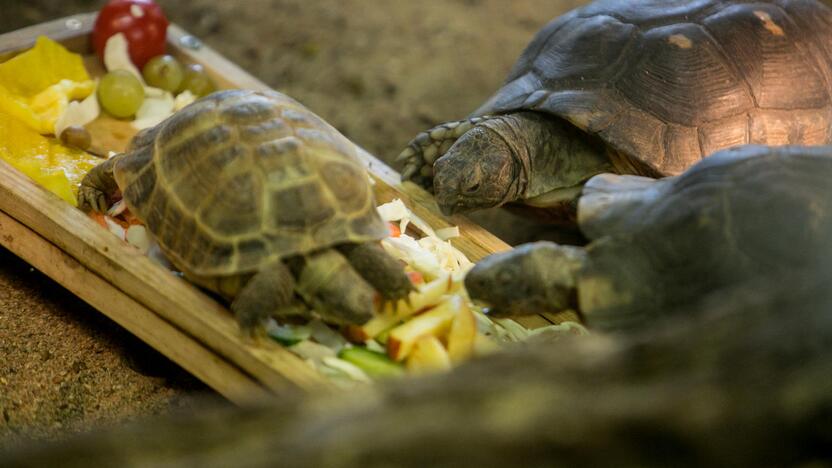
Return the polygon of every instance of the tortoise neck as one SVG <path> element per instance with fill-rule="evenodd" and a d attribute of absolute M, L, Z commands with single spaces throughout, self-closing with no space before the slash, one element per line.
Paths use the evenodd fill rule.
<path fill-rule="evenodd" d="M 577 192 L 585 181 L 597 174 L 614 171 L 613 165 L 607 155 L 605 145 L 593 139 L 567 122 L 551 115 L 535 112 L 517 112 L 490 119 L 480 124 L 487 127 L 500 135 L 509 147 L 518 169 L 518 176 L 512 190 L 513 200 L 537 199 L 546 201 L 561 194 L 572 195 Z"/>

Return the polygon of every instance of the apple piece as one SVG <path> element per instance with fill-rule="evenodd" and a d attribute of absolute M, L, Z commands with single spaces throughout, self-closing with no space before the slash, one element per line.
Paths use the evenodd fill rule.
<path fill-rule="evenodd" d="M 475 340 L 477 333 L 476 319 L 467 305 L 463 301 L 462 308 L 454 318 L 451 325 L 447 340 L 448 353 L 452 362 L 457 364 L 466 360 L 473 354 Z"/>
<path fill-rule="evenodd" d="M 399 317 L 392 314 L 383 314 L 375 316 L 363 325 L 348 325 L 345 329 L 345 335 L 348 340 L 354 343 L 363 343 L 368 340 L 374 338 L 384 331 L 389 329 L 397 324 L 402 320 Z"/>
<path fill-rule="evenodd" d="M 463 306 L 465 301 L 459 296 L 450 296 L 447 300 L 443 301 L 434 308 L 393 329 L 390 333 L 387 344 L 388 353 L 393 360 L 400 361 L 407 357 L 417 340 L 426 335 L 441 336 L 446 333 L 454 318 Z"/>
<path fill-rule="evenodd" d="M 424 374 L 449 370 L 451 367 L 451 360 L 447 352 L 438 338 L 432 335 L 424 335 L 416 341 L 410 354 L 406 362 L 407 371 L 413 374 Z"/>
<path fill-rule="evenodd" d="M 394 315 L 400 319 L 405 319 L 425 309 L 435 305 L 441 301 L 443 296 L 451 291 L 453 284 L 451 276 L 446 274 L 428 283 L 417 286 L 417 291 L 410 293 L 409 300 L 399 300 L 395 305 L 391 303 L 386 303 L 381 315 Z"/>

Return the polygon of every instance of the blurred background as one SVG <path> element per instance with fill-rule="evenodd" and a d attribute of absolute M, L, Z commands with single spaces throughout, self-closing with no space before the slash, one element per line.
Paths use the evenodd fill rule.
<path fill-rule="evenodd" d="M 170 20 L 190 31 L 222 54 L 278 90 L 293 96 L 369 151 L 389 162 L 415 134 L 440 122 L 464 117 L 497 90 L 520 51 L 542 25 L 564 12 L 585 2 L 577 0 L 392 0 L 192 0 L 186 1 L 158 0 Z M 5 250 L 0 250 L 0 447 L 28 437 L 55 438 L 61 434 L 183 408 L 188 410 L 204 398 L 217 398 L 209 389 Z M 97 10 L 104 1 L 80 0 L 0 0 L 0 33 L 73 14 Z"/>

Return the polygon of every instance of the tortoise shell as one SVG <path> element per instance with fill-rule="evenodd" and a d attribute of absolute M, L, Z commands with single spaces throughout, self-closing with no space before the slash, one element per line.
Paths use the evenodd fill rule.
<path fill-rule="evenodd" d="M 581 229 L 594 241 L 587 247 L 588 260 L 578 285 L 579 302 L 589 324 L 607 329 L 631 328 L 695 304 L 709 293 L 745 284 L 752 280 L 787 278 L 803 273 L 814 275 L 827 272 L 832 264 L 832 183 L 832 146 L 805 147 L 795 146 L 772 147 L 751 145 L 721 151 L 696 164 L 679 176 L 654 180 L 634 176 L 600 175 L 589 180 L 579 205 Z"/>
<path fill-rule="evenodd" d="M 114 173 L 126 204 L 154 235 L 163 251 L 177 267 L 198 276 L 221 276 L 255 271 L 268 261 L 348 242 L 364 242 L 383 238 L 388 231 L 378 214 L 366 171 L 360 162 L 353 144 L 320 118 L 293 99 L 279 93 L 233 90 L 214 93 L 186 107 L 155 127 L 137 134 L 126 154 L 115 163 Z"/>
<path fill-rule="evenodd" d="M 473 115 L 496 114 L 522 110 L 537 110 L 560 116 L 586 132 L 598 136 L 642 172 L 652 175 L 674 175 L 714 151 L 741 144 L 783 145 L 788 144 L 818 145 L 832 143 L 832 9 L 814 0 L 780 0 L 764 3 L 705 0 L 601 0 L 556 19 L 541 30 L 524 51 L 501 89 Z"/>

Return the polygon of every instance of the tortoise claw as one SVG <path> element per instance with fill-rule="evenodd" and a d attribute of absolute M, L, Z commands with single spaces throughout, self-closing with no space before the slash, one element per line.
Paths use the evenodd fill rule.
<path fill-rule="evenodd" d="M 104 212 L 108 209 L 107 202 L 107 198 L 103 192 L 95 188 L 82 184 L 78 191 L 77 200 L 78 207 L 83 211 L 88 212 Z"/>
<path fill-rule="evenodd" d="M 419 173 L 419 166 L 411 164 L 407 164 L 403 170 L 401 176 L 402 180 L 413 180 L 413 176 Z"/>

